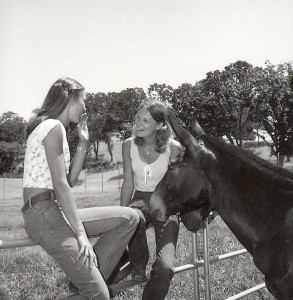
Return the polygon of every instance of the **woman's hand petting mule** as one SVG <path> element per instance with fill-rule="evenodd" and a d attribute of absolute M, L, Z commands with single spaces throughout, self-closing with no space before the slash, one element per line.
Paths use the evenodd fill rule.
<path fill-rule="evenodd" d="M 86 235 L 80 235 L 76 237 L 80 246 L 80 250 L 78 254 L 77 259 L 78 260 L 82 258 L 85 265 L 88 261 L 90 268 L 92 268 L 94 264 L 97 268 L 98 266 L 98 264 L 96 255 Z"/>

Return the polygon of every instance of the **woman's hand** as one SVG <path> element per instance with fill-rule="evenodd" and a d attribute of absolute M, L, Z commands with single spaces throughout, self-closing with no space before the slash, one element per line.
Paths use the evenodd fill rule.
<path fill-rule="evenodd" d="M 84 145 L 86 145 L 89 139 L 89 135 L 87 123 L 87 115 L 85 114 L 84 113 L 81 117 L 81 119 L 77 126 L 78 130 L 79 142 L 79 144 Z"/>
<path fill-rule="evenodd" d="M 143 210 L 148 212 L 148 208 L 147 210 L 146 205 L 143 200 L 138 200 L 132 203 L 130 203 L 129 207 L 130 207 L 136 211 L 139 216 L 142 222 L 143 221 L 145 224 L 146 220 L 146 219 L 144 215 Z"/>
<path fill-rule="evenodd" d="M 82 258 L 85 265 L 88 261 L 90 268 L 92 268 L 94 264 L 97 268 L 98 266 L 98 264 L 96 255 L 86 235 L 80 235 L 76 237 L 80 246 L 80 250 L 78 254 L 77 259 L 78 260 Z"/>

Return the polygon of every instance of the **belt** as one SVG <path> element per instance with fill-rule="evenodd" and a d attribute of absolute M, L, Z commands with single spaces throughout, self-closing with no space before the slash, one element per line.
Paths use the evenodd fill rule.
<path fill-rule="evenodd" d="M 43 192 L 34 196 L 24 204 L 23 208 L 21 209 L 23 214 L 25 214 L 27 210 L 31 207 L 32 207 L 38 203 L 42 201 L 49 200 L 55 200 L 55 196 L 53 191 L 46 191 L 44 192 Z"/>

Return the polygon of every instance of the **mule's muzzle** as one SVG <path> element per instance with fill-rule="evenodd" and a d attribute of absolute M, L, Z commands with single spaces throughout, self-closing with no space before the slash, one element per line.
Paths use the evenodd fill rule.
<path fill-rule="evenodd" d="M 168 219 L 167 214 L 167 209 L 165 205 L 161 195 L 155 191 L 152 195 L 149 202 L 149 212 L 152 217 L 156 220 L 160 222 L 164 222 Z"/>
<path fill-rule="evenodd" d="M 150 210 L 150 213 L 151 215 L 156 221 L 161 222 L 166 222 L 168 218 L 166 215 L 167 214 L 162 213 L 159 209 L 153 209 L 155 210 Z"/>

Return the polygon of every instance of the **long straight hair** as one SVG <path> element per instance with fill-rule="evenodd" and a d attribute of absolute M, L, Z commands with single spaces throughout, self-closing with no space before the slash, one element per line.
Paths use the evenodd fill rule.
<path fill-rule="evenodd" d="M 161 102 L 159 101 L 154 101 L 149 99 L 145 99 L 138 109 L 137 111 L 141 109 L 142 108 L 146 108 L 149 112 L 154 120 L 158 123 L 163 123 L 163 128 L 157 131 L 156 140 L 156 144 L 155 149 L 158 153 L 162 153 L 166 151 L 169 146 L 169 143 L 172 133 L 169 123 L 167 121 L 167 109 L 165 105 Z M 136 145 L 141 146 L 144 144 L 144 138 L 135 136 L 134 141 Z"/>
<path fill-rule="evenodd" d="M 79 96 L 82 91 L 84 91 L 84 87 L 80 83 L 73 79 L 69 78 L 60 78 L 50 88 L 42 106 L 37 112 L 34 118 L 28 123 L 26 130 L 26 139 L 30 135 L 33 130 L 42 122 L 47 119 L 56 119 L 64 110 L 71 99 L 76 100 Z"/>

